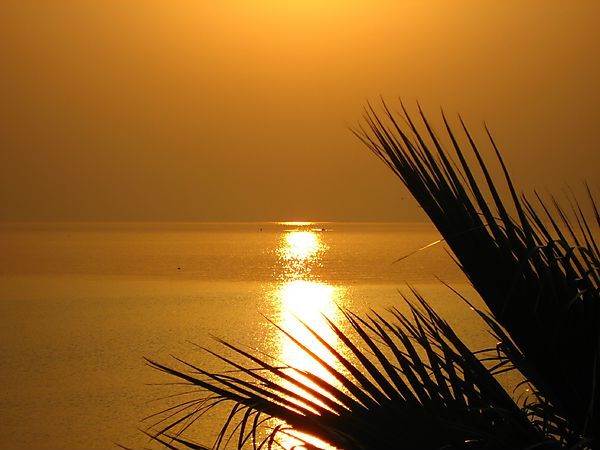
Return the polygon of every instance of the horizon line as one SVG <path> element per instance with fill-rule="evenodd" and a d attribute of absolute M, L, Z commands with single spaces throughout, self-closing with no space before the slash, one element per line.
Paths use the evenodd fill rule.
<path fill-rule="evenodd" d="M 0 226 L 5 225 L 13 225 L 72 224 L 172 224 L 248 224 L 267 223 L 277 225 L 306 225 L 326 223 L 363 223 L 370 224 L 403 223 L 431 223 L 431 220 L 416 220 L 411 220 L 196 220 L 116 220 L 0 220 Z"/>

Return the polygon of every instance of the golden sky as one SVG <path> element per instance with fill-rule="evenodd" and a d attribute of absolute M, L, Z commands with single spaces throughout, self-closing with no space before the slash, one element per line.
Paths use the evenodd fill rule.
<path fill-rule="evenodd" d="M 519 185 L 526 190 L 536 187 L 557 192 L 567 183 L 577 186 L 584 178 L 598 187 L 600 100 L 600 3 L 596 0 L 393 0 L 1 0 L 0 5 L 0 204 L 0 220 L 22 221 L 37 220 L 411 220 L 421 217 L 399 183 L 346 129 L 357 122 L 366 99 L 401 97 L 410 104 L 418 99 L 436 120 L 440 105 L 449 113 L 461 112 L 475 131 L 486 121 L 493 130 Z"/>

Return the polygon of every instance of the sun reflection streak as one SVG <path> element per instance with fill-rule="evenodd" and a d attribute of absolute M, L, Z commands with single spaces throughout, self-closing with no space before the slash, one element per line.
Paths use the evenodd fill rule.
<path fill-rule="evenodd" d="M 326 322 L 324 316 L 335 322 L 340 322 L 341 314 L 336 305 L 341 298 L 342 292 L 340 288 L 317 282 L 300 280 L 296 280 L 282 285 L 277 293 L 281 309 L 279 325 L 325 360 L 329 364 L 335 365 L 335 360 L 329 352 L 325 351 L 312 334 L 303 324 L 307 325 L 325 341 L 334 344 L 336 340 L 335 334 Z M 280 343 L 280 356 L 284 363 L 299 369 L 306 370 L 323 377 L 326 381 L 334 382 L 334 378 L 316 361 L 307 354 L 289 339 L 282 336 Z"/>
<path fill-rule="evenodd" d="M 279 278 L 283 280 L 305 280 L 311 277 L 311 273 L 313 269 L 321 266 L 321 256 L 327 249 L 327 247 L 318 234 L 310 231 L 291 231 L 284 234 L 279 247 L 277 251 L 283 271 Z"/>
<path fill-rule="evenodd" d="M 285 233 L 282 237 L 277 253 L 282 271 L 278 278 L 282 281 L 272 293 L 273 306 L 278 315 L 277 324 L 305 345 L 326 363 L 343 372 L 343 368 L 331 353 L 326 350 L 306 326 L 341 353 L 346 353 L 324 316 L 341 328 L 342 314 L 338 307 L 344 300 L 344 289 L 317 279 L 312 270 L 322 265 L 322 257 L 327 249 L 320 233 L 300 230 Z M 278 333 L 275 344 L 279 360 L 284 364 L 302 371 L 307 371 L 334 385 L 338 388 L 342 388 L 332 375 L 318 362 L 282 333 Z M 289 381 L 285 387 L 301 395 L 305 398 L 315 400 L 307 393 Z M 292 447 L 299 443 L 292 436 L 279 436 L 285 447 Z M 307 439 L 315 445 L 328 447 L 325 443 L 316 441 L 308 436 L 295 433 L 303 439 Z M 289 375 L 305 383 L 311 384 L 295 371 L 290 371 Z M 316 386 L 310 386 L 319 390 Z"/>
<path fill-rule="evenodd" d="M 305 261 L 314 259 L 323 245 L 315 233 L 307 231 L 293 231 L 295 232 L 290 232 L 285 235 L 285 247 L 282 249 L 284 260 L 294 260 Z"/>

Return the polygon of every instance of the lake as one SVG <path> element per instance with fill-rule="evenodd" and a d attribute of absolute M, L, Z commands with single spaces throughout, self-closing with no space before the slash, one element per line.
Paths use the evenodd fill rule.
<path fill-rule="evenodd" d="M 269 320 L 299 334 L 298 318 L 308 322 L 326 339 L 334 339 L 321 319 L 323 313 L 344 328 L 338 305 L 365 315 L 371 307 L 381 311 L 390 306 L 405 307 L 398 290 L 407 292 L 407 283 L 420 290 L 468 343 L 482 347 L 488 336 L 473 312 L 437 280 L 438 276 L 477 302 L 475 295 L 441 243 L 415 253 L 399 262 L 394 261 L 439 239 L 438 233 L 429 224 L 395 223 L 128 223 L 6 224 L 0 226 L 0 357 L 2 364 L 0 375 L 0 449 L 109 449 L 116 443 L 133 447 L 153 446 L 137 429 L 149 427 L 153 420 L 139 421 L 169 405 L 169 399 L 160 399 L 173 392 L 172 379 L 146 366 L 143 357 L 169 363 L 172 354 L 214 371 L 224 366 L 197 347 L 220 348 L 211 335 L 267 353 L 279 359 L 308 369 L 310 362 L 275 330 Z M 214 412 L 198 426 L 197 440 L 210 446 L 223 416 Z"/>

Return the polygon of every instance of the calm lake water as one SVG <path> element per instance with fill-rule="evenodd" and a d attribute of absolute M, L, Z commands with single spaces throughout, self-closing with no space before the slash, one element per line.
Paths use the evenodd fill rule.
<path fill-rule="evenodd" d="M 477 298 L 440 243 L 394 264 L 395 260 L 440 238 L 432 227 L 424 224 L 302 223 L 238 223 L 234 224 L 70 224 L 4 225 L 0 227 L 0 387 L 0 449 L 113 449 L 115 442 L 128 446 L 152 447 L 138 430 L 153 423 L 139 420 L 172 404 L 161 398 L 173 392 L 168 377 L 145 366 L 143 356 L 167 363 L 172 354 L 209 369 L 220 370 L 224 367 L 194 344 L 219 349 L 211 335 L 260 350 L 299 366 L 311 368 L 300 352 L 273 329 L 268 319 L 300 334 L 296 316 L 314 326 L 328 340 L 333 338 L 321 319 L 322 312 L 344 327 L 337 305 L 359 312 L 393 306 L 404 308 L 398 289 L 406 292 L 406 282 L 417 287 L 470 344 L 483 346 L 486 334 L 471 310 L 435 278 L 440 277 L 477 302 Z M 199 425 L 197 440 L 210 445 L 221 420 L 216 412 Z"/>

